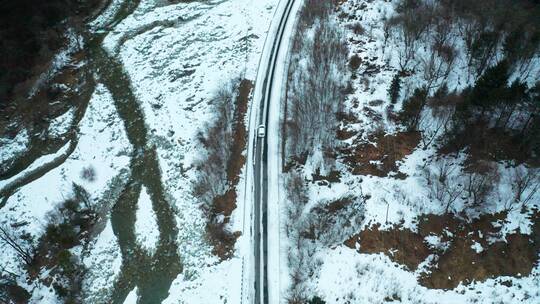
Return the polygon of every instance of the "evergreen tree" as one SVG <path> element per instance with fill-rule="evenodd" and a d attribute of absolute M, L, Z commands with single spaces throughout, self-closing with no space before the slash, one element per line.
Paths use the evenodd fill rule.
<path fill-rule="evenodd" d="M 443 83 L 437 90 L 433 95 L 433 99 L 440 100 L 448 96 L 449 92 L 448 87 L 446 83 Z"/>
<path fill-rule="evenodd" d="M 388 88 L 388 93 L 391 103 L 394 104 L 398 101 L 400 95 L 401 83 L 401 79 L 399 73 L 395 73 L 397 74 L 393 77 L 389 90 Z"/>
<path fill-rule="evenodd" d="M 540 81 L 538 81 L 535 86 L 531 88 L 529 92 L 530 110 L 529 116 L 525 122 L 520 136 L 524 141 L 529 142 L 531 149 L 536 155 L 536 157 L 540 157 Z M 526 133 L 526 136 L 522 136 Z"/>
<path fill-rule="evenodd" d="M 469 102 L 474 105 L 481 107 L 483 112 L 496 105 L 500 104 L 505 99 L 508 86 L 509 70 L 509 66 L 507 60 L 502 60 L 496 65 L 487 69 L 483 75 L 478 79 L 469 97 Z"/>
<path fill-rule="evenodd" d="M 507 88 L 503 102 L 504 109 L 499 117 L 497 121 L 497 127 L 501 122 L 504 123 L 500 126 L 504 129 L 507 126 L 509 121 L 519 104 L 527 100 L 527 92 L 528 88 L 526 83 L 521 82 L 519 78 L 518 78 Z M 505 120 L 501 121 L 502 118 L 503 114 L 507 116 Z"/>

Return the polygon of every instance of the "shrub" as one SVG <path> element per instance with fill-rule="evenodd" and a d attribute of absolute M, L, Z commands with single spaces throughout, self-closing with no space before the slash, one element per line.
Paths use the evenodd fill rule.
<path fill-rule="evenodd" d="M 354 34 L 359 35 L 363 35 L 365 33 L 365 29 L 364 28 L 359 22 L 355 22 L 355 23 L 350 26 L 350 27 L 354 33 Z"/>
<path fill-rule="evenodd" d="M 62 247 L 67 248 L 73 247 L 78 244 L 78 239 L 77 234 L 73 226 L 68 223 L 64 223 L 56 224 L 52 223 L 47 226 L 45 236 L 46 240 L 51 244 Z"/>
<path fill-rule="evenodd" d="M 317 296 L 313 297 L 309 302 L 309 304 L 326 304 L 326 302 L 319 297 Z"/>
<path fill-rule="evenodd" d="M 360 66 L 362 62 L 361 58 L 356 54 L 355 54 L 350 58 L 349 62 L 349 66 L 353 71 L 357 70 Z"/>

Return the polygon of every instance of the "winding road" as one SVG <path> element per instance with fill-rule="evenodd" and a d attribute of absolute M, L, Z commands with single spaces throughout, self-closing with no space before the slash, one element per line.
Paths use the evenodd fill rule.
<path fill-rule="evenodd" d="M 253 171 L 254 179 L 253 183 L 254 193 L 253 224 L 254 276 L 254 295 L 251 302 L 258 304 L 279 303 L 279 254 L 279 219 L 279 202 L 277 190 L 277 177 L 279 170 L 278 156 L 279 121 L 283 82 L 286 75 L 286 60 L 294 22 L 299 0 L 282 0 L 276 12 L 271 30 L 266 41 L 258 73 L 255 90 L 253 107 L 257 107 L 256 123 L 250 122 L 252 143 L 250 148 L 254 149 Z M 267 130 L 265 137 L 256 137 L 258 125 L 265 125 Z"/>

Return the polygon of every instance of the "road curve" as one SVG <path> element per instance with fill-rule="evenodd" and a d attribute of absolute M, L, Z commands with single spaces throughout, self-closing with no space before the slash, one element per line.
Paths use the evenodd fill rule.
<path fill-rule="evenodd" d="M 254 158 L 254 210 L 253 223 L 254 275 L 254 293 L 253 302 L 256 304 L 269 304 L 268 244 L 268 138 L 272 136 L 278 137 L 280 134 L 274 134 L 267 128 L 267 136 L 262 138 L 253 136 L 255 151 Z M 275 35 L 271 41 L 267 41 L 271 46 L 267 61 L 262 60 L 259 69 L 259 74 L 264 76 L 264 80 L 258 77 L 256 86 L 262 85 L 261 96 L 255 94 L 254 98 L 260 98 L 257 120 L 257 126 L 263 124 L 268 127 L 271 107 L 270 105 L 274 81 L 281 81 L 279 77 L 284 76 L 276 73 L 276 67 L 279 63 L 280 52 L 281 46 L 289 43 L 288 39 L 284 39 L 287 26 L 291 20 L 292 13 L 295 0 L 287 0 L 281 13 L 276 14 L 274 21 L 275 23 L 279 17 L 279 22 Z M 256 134 L 256 130 L 250 131 Z M 278 302 L 277 298 L 272 302 Z"/>

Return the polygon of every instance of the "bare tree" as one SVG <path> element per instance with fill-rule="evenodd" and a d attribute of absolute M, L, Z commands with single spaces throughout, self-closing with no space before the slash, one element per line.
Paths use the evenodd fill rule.
<path fill-rule="evenodd" d="M 512 189 L 513 197 L 507 202 L 506 207 L 507 210 L 511 210 L 518 207 L 525 206 L 533 199 L 540 189 L 540 169 L 531 169 L 523 166 L 519 166 L 511 169 L 510 178 L 510 184 Z"/>
<path fill-rule="evenodd" d="M 199 141 L 205 146 L 207 154 L 197 163 L 199 174 L 193 188 L 193 192 L 194 196 L 198 197 L 203 206 L 206 210 L 210 210 L 215 197 L 224 194 L 227 189 L 228 183 L 227 178 L 226 165 L 231 156 L 234 132 L 234 121 L 235 105 L 234 101 L 235 95 L 235 91 L 240 79 L 233 79 L 232 81 L 226 82 L 221 85 L 214 94 L 211 103 L 215 110 L 217 116 L 211 123 L 206 126 L 204 131 L 199 134 Z"/>
<path fill-rule="evenodd" d="M 7 227 L 3 225 L 0 225 L 0 243 L 1 243 L 12 248 L 25 264 L 29 266 L 33 263 L 34 259 L 33 255 L 34 249 L 30 242 L 25 241 L 20 235 L 17 235 Z"/>
<path fill-rule="evenodd" d="M 438 161 L 434 168 L 428 166 L 424 171 L 424 175 L 430 190 L 430 195 L 442 203 L 445 209 L 445 213 L 449 213 L 455 201 L 460 197 L 463 192 L 463 189 L 457 177 L 453 173 L 457 167 L 455 164 L 446 160 Z"/>
<path fill-rule="evenodd" d="M 497 168 L 485 162 L 480 162 L 477 166 L 465 174 L 465 192 L 472 207 L 475 208 L 481 207 L 485 202 L 485 200 L 498 182 L 500 177 Z"/>
<path fill-rule="evenodd" d="M 339 125 L 337 114 L 343 111 L 343 103 L 345 99 L 346 77 L 349 72 L 346 68 L 347 64 L 348 52 L 342 30 L 331 18 L 321 17 L 313 25 L 314 35 L 305 36 L 301 31 L 295 37 L 294 44 L 299 46 L 293 54 L 289 68 L 289 76 L 286 105 L 287 113 L 285 122 L 288 141 L 286 152 L 289 157 L 303 155 L 307 150 L 310 154 L 317 150 L 324 151 L 333 149 L 337 144 L 335 133 Z"/>
<path fill-rule="evenodd" d="M 402 71 L 407 70 L 410 64 L 415 58 L 418 47 L 433 22 L 433 17 L 434 7 L 431 2 L 417 1 L 409 1 L 405 0 L 399 2 L 396 9 L 398 14 L 389 19 L 389 25 L 394 27 L 394 34 L 393 36 L 397 43 L 401 46 L 398 50 L 399 56 L 399 64 Z"/>

